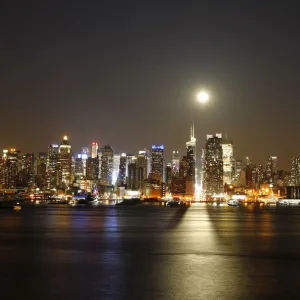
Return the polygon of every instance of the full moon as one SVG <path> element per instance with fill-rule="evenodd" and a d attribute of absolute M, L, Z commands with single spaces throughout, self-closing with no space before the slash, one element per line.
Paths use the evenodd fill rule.
<path fill-rule="evenodd" d="M 201 91 L 197 96 L 199 101 L 202 103 L 206 103 L 209 99 L 209 94 L 207 92 Z"/>

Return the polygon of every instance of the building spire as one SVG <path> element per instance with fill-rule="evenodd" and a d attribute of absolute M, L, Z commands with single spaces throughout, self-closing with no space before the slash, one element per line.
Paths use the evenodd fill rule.
<path fill-rule="evenodd" d="M 190 139 L 191 141 L 193 137 L 194 139 L 194 120 L 191 125 L 190 132 Z"/>

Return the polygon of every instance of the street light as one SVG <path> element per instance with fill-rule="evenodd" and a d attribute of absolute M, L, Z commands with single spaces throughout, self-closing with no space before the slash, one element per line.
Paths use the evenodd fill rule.
<path fill-rule="evenodd" d="M 197 95 L 197 99 L 200 101 L 198 102 L 205 103 L 209 100 L 209 95 L 208 93 L 204 91 L 200 91 Z"/>

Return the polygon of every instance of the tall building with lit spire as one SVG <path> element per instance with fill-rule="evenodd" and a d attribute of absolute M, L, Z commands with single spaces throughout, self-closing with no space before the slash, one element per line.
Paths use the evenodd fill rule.
<path fill-rule="evenodd" d="M 67 136 L 64 136 L 64 137 L 59 147 L 58 154 L 58 160 L 57 164 L 58 172 L 58 187 L 63 188 L 67 187 L 68 186 L 72 183 L 73 178 L 72 177 L 72 157 L 71 146 Z"/>
<path fill-rule="evenodd" d="M 188 163 L 187 176 L 188 177 L 190 177 L 195 183 L 195 178 L 196 174 L 195 170 L 196 166 L 196 139 L 194 135 L 194 121 L 191 125 L 190 132 L 190 139 L 187 143 L 186 141 L 187 159 Z"/>

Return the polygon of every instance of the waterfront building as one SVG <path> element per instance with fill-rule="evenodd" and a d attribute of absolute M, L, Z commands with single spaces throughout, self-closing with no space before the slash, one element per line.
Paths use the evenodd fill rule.
<path fill-rule="evenodd" d="M 48 148 L 47 167 L 47 179 L 48 187 L 50 188 L 54 188 L 56 187 L 57 179 L 57 165 L 58 161 L 59 145 L 55 144 L 51 144 Z"/>
<path fill-rule="evenodd" d="M 201 154 L 201 158 L 200 175 L 200 191 L 203 191 L 204 184 L 205 170 L 205 149 L 202 149 Z"/>
<path fill-rule="evenodd" d="M 119 168 L 120 164 L 121 154 L 114 154 L 113 159 L 113 171 L 112 180 L 112 184 L 115 185 L 116 181 L 117 183 L 119 172 Z"/>
<path fill-rule="evenodd" d="M 58 175 L 57 184 L 59 188 L 65 188 L 71 185 L 72 181 L 73 181 L 72 166 L 72 157 L 71 146 L 67 136 L 64 136 L 64 137 L 59 147 L 58 154 L 58 160 L 57 165 Z"/>
<path fill-rule="evenodd" d="M 33 185 L 35 181 L 34 178 L 35 171 L 34 164 L 35 166 L 35 161 L 34 154 L 32 153 L 30 154 L 26 154 L 22 156 L 21 163 L 21 169 L 18 174 L 17 185 L 21 187 L 29 187 Z"/>
<path fill-rule="evenodd" d="M 101 185 L 106 186 L 111 186 L 112 184 L 113 163 L 113 150 L 111 146 L 110 145 L 106 145 L 103 149 L 101 159 L 101 176 L 100 181 Z"/>
<path fill-rule="evenodd" d="M 126 153 L 121 153 L 120 160 L 119 169 L 118 182 L 118 186 L 122 187 L 123 186 L 126 184 L 126 177 L 127 161 L 127 157 Z"/>
<path fill-rule="evenodd" d="M 18 175 L 21 169 L 21 162 L 20 151 L 19 151 L 15 149 L 4 149 L 2 154 L 1 163 L 1 174 L 0 176 L 2 188 L 13 188 L 18 186 Z"/>
<path fill-rule="evenodd" d="M 152 145 L 151 162 L 151 174 L 152 178 L 153 176 L 157 178 L 162 182 L 163 178 L 163 174 L 164 174 L 163 170 L 164 158 L 164 145 Z"/>
<path fill-rule="evenodd" d="M 43 189 L 41 188 L 47 187 L 47 153 L 43 152 L 40 152 L 36 163 L 36 183 L 37 187 Z"/>
<path fill-rule="evenodd" d="M 129 157 L 128 164 L 128 168 L 127 185 L 127 189 L 134 190 L 138 189 L 137 188 L 137 157 L 135 156 L 127 156 Z"/>
<path fill-rule="evenodd" d="M 290 181 L 290 185 L 293 186 L 299 186 L 300 184 L 300 158 L 298 156 L 294 156 L 291 160 L 291 168 Z"/>
<path fill-rule="evenodd" d="M 171 189 L 172 177 L 172 164 L 170 163 L 168 163 L 166 167 L 165 173 L 166 175 L 166 189 L 169 191 Z"/>
<path fill-rule="evenodd" d="M 205 166 L 204 189 L 207 195 L 219 194 L 223 192 L 223 164 L 222 141 L 222 136 L 220 133 L 215 135 L 207 135 L 205 153 Z"/>
<path fill-rule="evenodd" d="M 188 166 L 187 172 L 187 176 L 193 180 L 195 183 L 195 178 L 196 172 L 195 174 L 196 162 L 196 139 L 194 135 L 194 123 L 191 124 L 190 133 L 190 139 L 186 144 L 187 155 L 186 155 Z"/>
<path fill-rule="evenodd" d="M 259 166 L 255 166 L 252 170 L 252 176 L 254 187 L 258 189 L 260 186 L 260 185 L 264 183 L 264 170 L 262 165 L 257 165 Z"/>
<path fill-rule="evenodd" d="M 276 173 L 277 156 L 269 156 L 266 162 L 266 178 L 269 183 L 274 183 L 274 177 Z"/>
<path fill-rule="evenodd" d="M 224 140 L 223 138 L 222 143 L 223 163 L 223 184 L 230 184 L 232 183 L 233 171 L 233 145 L 232 141 Z"/>
<path fill-rule="evenodd" d="M 150 164 L 150 160 L 149 151 L 146 149 L 142 150 L 140 150 L 136 160 L 136 188 L 138 189 L 142 189 L 144 181 L 147 179 L 150 172 L 150 167 L 149 169 Z"/>

